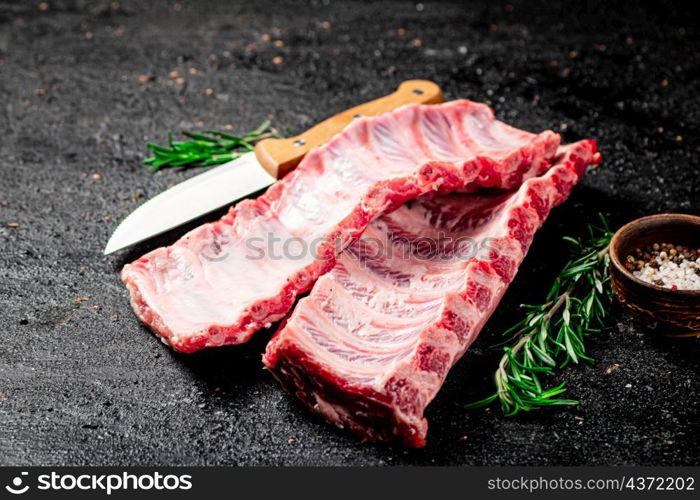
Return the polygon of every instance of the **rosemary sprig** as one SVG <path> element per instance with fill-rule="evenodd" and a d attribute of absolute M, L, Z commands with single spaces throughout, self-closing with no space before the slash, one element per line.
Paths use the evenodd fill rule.
<path fill-rule="evenodd" d="M 613 294 L 608 283 L 608 269 L 609 263 L 608 248 L 612 234 L 604 218 L 600 214 L 601 226 L 588 225 L 589 235 L 586 239 L 563 238 L 573 245 L 571 258 L 553 284 L 543 304 L 520 306 L 527 311 L 523 319 L 503 333 L 511 337 L 502 347 L 504 353 L 494 376 L 497 391 L 485 399 L 466 405 L 467 409 L 481 407 L 498 400 L 505 416 L 513 416 L 522 411 L 529 411 L 557 405 L 577 405 L 578 401 L 557 397 L 566 391 L 566 383 L 547 387 L 543 378 L 554 375 L 556 369 L 584 360 L 590 362 L 594 361 L 585 353 L 585 337 L 604 327 Z"/>
<path fill-rule="evenodd" d="M 243 136 L 235 136 L 215 131 L 206 131 L 198 133 L 183 130 L 182 134 L 190 139 L 186 141 L 174 141 L 171 132 L 168 136 L 168 147 L 161 146 L 153 143 L 146 144 L 154 155 L 143 161 L 151 171 L 166 167 L 203 167 L 227 162 L 236 159 L 246 153 L 253 151 L 256 142 L 269 137 L 278 137 L 276 130 L 271 128 L 269 121 L 264 121 L 261 125 Z"/>

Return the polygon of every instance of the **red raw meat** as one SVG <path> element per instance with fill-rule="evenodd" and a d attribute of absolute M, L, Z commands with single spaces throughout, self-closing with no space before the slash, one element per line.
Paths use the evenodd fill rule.
<path fill-rule="evenodd" d="M 594 141 L 588 140 L 564 147 L 545 175 L 527 180 L 516 190 L 507 192 L 488 190 L 473 194 L 455 194 L 429 199 L 420 198 L 376 219 L 356 242 L 339 255 L 334 268 L 318 280 L 308 296 L 300 300 L 293 312 L 268 345 L 263 362 L 284 387 L 329 422 L 359 434 L 364 440 L 399 440 L 408 446 L 423 447 L 428 426 L 423 412 L 439 390 L 450 368 L 466 351 L 492 313 L 518 269 L 535 234 L 553 208 L 566 199 L 588 165 L 601 161 Z"/>
<path fill-rule="evenodd" d="M 495 119 L 492 110 L 485 105 L 463 100 L 432 106 L 410 105 L 379 117 L 358 119 L 328 143 L 308 154 L 299 167 L 257 199 L 240 202 L 218 221 L 198 227 L 171 246 L 158 249 L 125 266 L 121 275 L 131 294 L 132 307 L 141 320 L 174 349 L 189 353 L 206 347 L 243 343 L 256 331 L 286 316 L 298 294 L 311 289 L 317 278 L 333 268 L 336 255 L 359 236 L 373 219 L 402 205 L 406 201 L 429 192 L 447 193 L 459 189 L 471 191 L 484 187 L 513 188 L 545 161 L 551 159 L 559 146 L 559 136 L 548 130 L 536 135 L 509 126 Z M 287 244 L 288 253 L 305 251 L 300 258 L 274 258 L 271 252 L 263 251 L 276 240 L 278 256 Z"/>

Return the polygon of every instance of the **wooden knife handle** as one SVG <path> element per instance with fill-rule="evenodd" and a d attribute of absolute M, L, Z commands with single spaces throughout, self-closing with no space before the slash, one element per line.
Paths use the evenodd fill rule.
<path fill-rule="evenodd" d="M 395 92 L 344 111 L 323 121 L 299 135 L 293 137 L 280 139 L 265 139 L 256 144 L 255 151 L 256 156 L 261 165 L 273 176 L 279 179 L 295 168 L 306 154 L 313 148 L 321 145 L 340 132 L 355 118 L 359 116 L 373 116 L 387 112 L 404 105 L 412 103 L 429 104 L 440 103 L 444 100 L 440 87 L 432 81 L 424 80 L 409 80 L 402 82 Z"/>

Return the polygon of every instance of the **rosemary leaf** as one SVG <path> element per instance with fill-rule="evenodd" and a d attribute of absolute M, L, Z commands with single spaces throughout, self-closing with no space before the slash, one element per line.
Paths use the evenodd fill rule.
<path fill-rule="evenodd" d="M 216 131 L 207 131 L 201 132 L 183 131 L 182 134 L 190 140 L 182 141 L 174 141 L 172 133 L 168 133 L 168 147 L 162 146 L 150 142 L 146 145 L 154 155 L 144 160 L 144 164 L 149 165 L 149 170 L 153 171 L 166 167 L 204 167 L 224 163 L 238 158 L 243 154 L 254 151 L 255 143 L 263 139 L 271 137 L 279 137 L 269 121 L 264 121 L 255 129 L 240 137 Z"/>
<path fill-rule="evenodd" d="M 608 274 L 609 258 L 607 252 L 612 234 L 604 218 L 600 214 L 601 226 L 588 226 L 589 237 L 577 239 L 567 236 L 562 239 L 572 245 L 571 258 L 551 287 L 543 304 L 521 306 L 526 316 L 503 334 L 511 338 L 501 344 L 504 354 L 494 375 L 497 391 L 486 398 L 466 405 L 469 409 L 486 406 L 498 400 L 505 416 L 516 416 L 519 412 L 537 410 L 545 407 L 575 405 L 578 401 L 557 397 L 566 391 L 566 382 L 548 388 L 545 377 L 555 376 L 555 370 L 580 361 L 594 362 L 586 353 L 585 340 L 588 335 L 603 329 L 612 297 Z"/>

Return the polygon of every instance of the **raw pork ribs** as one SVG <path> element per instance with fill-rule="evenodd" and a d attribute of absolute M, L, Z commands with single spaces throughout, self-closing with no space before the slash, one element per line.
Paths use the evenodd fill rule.
<path fill-rule="evenodd" d="M 559 148 L 559 136 L 549 131 L 534 135 L 497 121 L 488 106 L 463 100 L 433 106 L 411 105 L 375 118 L 361 118 L 303 160 L 299 167 L 257 199 L 240 202 L 219 221 L 199 227 L 171 246 L 155 250 L 125 267 L 122 272 L 135 312 L 159 337 L 178 351 L 191 352 L 207 347 L 246 342 L 254 332 L 286 316 L 299 294 L 311 290 L 269 342 L 263 361 L 272 374 L 307 406 L 337 426 L 350 429 L 367 440 L 399 440 L 410 446 L 424 446 L 427 427 L 424 411 L 441 386 L 450 368 L 463 355 L 495 308 L 523 260 L 534 235 L 553 207 L 564 201 L 588 165 L 601 161 L 594 140 L 583 141 Z"/>
<path fill-rule="evenodd" d="M 545 175 L 528 179 L 517 189 L 506 192 L 502 190 L 417 199 L 373 221 L 361 237 L 338 256 L 334 268 L 318 280 L 308 296 L 300 300 L 292 314 L 268 344 L 263 362 L 290 393 L 295 394 L 311 409 L 341 428 L 348 428 L 367 440 L 401 440 L 408 446 L 423 447 L 428 426 L 423 411 L 437 393 L 451 367 L 463 355 L 497 305 L 523 259 L 534 236 L 552 208 L 565 200 L 588 165 L 600 161 L 594 141 L 584 141 L 563 148 Z M 509 184 L 491 180 L 490 185 Z"/>
<path fill-rule="evenodd" d="M 485 105 L 461 100 L 434 106 L 410 105 L 379 117 L 358 119 L 324 146 L 309 153 L 296 170 L 257 199 L 240 202 L 219 221 L 196 228 L 170 247 L 160 248 L 125 266 L 121 275 L 130 292 L 133 310 L 156 334 L 178 351 L 191 352 L 207 347 L 246 342 L 254 332 L 284 317 L 293 305 L 297 295 L 310 289 L 318 277 L 333 269 L 337 254 L 359 237 L 372 220 L 401 206 L 404 202 L 430 192 L 472 191 L 487 187 L 512 188 L 539 171 L 556 153 L 560 137 L 549 131 L 536 135 L 510 127 L 494 118 L 493 112 Z M 294 242 L 293 256 L 274 257 L 284 253 L 284 242 Z"/>

